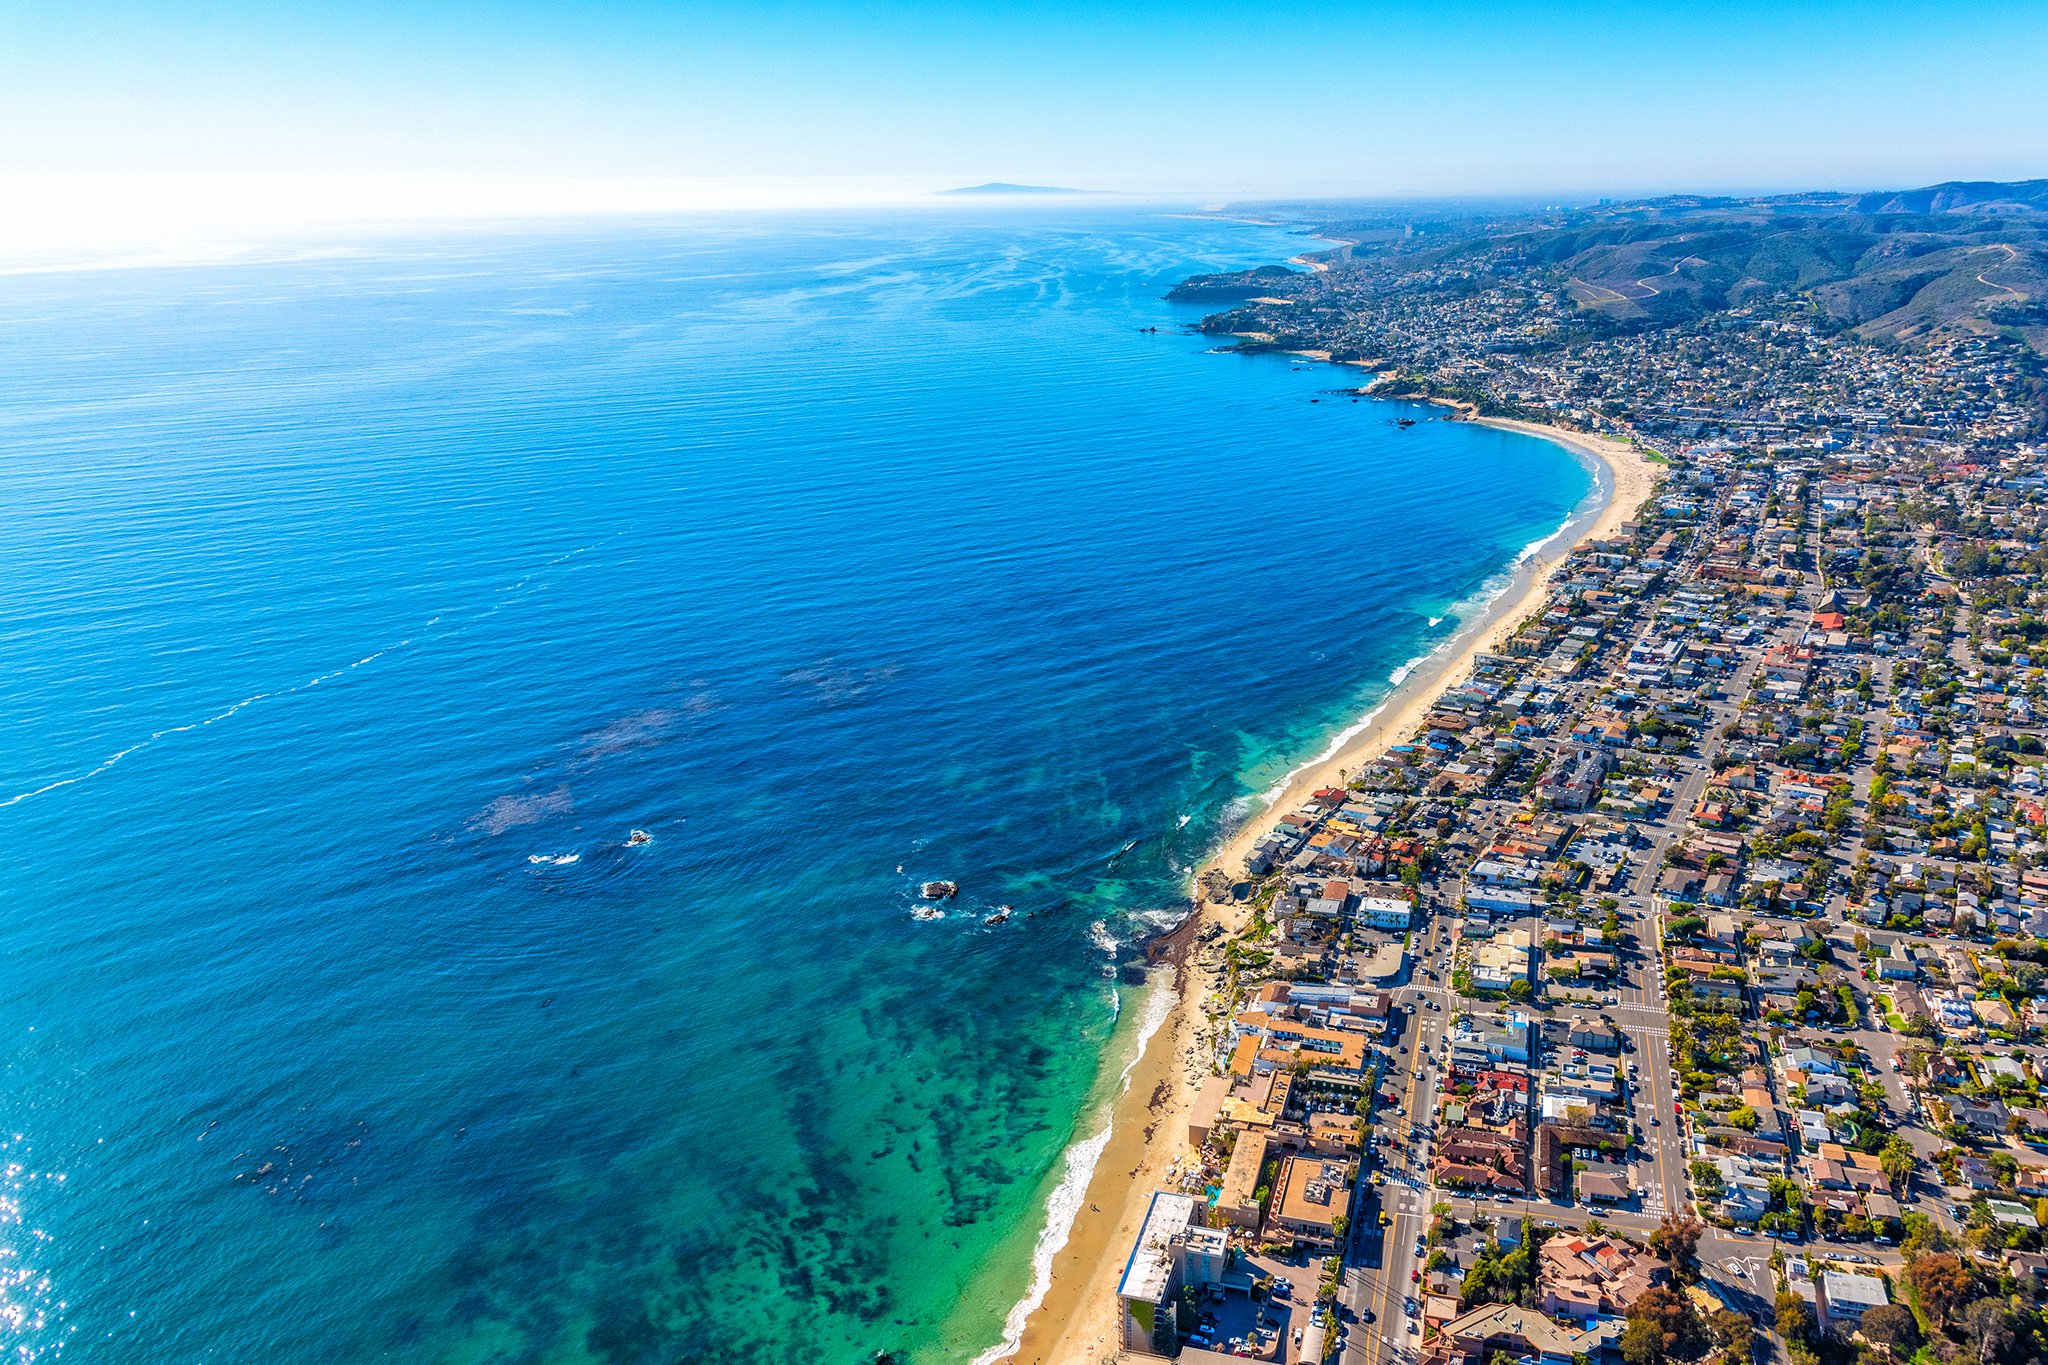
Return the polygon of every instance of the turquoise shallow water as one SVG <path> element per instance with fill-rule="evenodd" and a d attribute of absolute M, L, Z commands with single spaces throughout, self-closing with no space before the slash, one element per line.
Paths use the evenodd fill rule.
<path fill-rule="evenodd" d="M 1051 214 L 825 215 L 488 231 L 333 244 L 283 260 L 0 278 L 9 620 L 0 638 L 6 1177 L 6 1333 L 17 1358 L 125 1361 L 851 1361 L 886 1347 L 924 1361 L 969 1360 L 1029 1285 L 1028 1252 L 1121 1022 L 1103 968 L 1179 912 L 1187 871 L 1257 792 L 1385 692 L 1388 674 L 1442 638 L 1506 563 L 1565 519 L 1590 477 L 1550 444 L 1337 397 L 1331 368 L 1213 353 L 1160 295 L 1183 274 L 1284 260 L 1304 244 L 1278 229 L 1079 208 Z M 964 887 L 947 921 L 913 922 L 914 884 L 938 876 Z"/>

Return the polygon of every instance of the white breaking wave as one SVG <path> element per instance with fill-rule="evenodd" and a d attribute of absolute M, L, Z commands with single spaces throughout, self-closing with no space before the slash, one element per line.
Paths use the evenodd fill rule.
<path fill-rule="evenodd" d="M 1029 1316 L 1041 1305 L 1050 1285 L 1052 1263 L 1070 1237 L 1072 1225 L 1085 1198 L 1086 1187 L 1114 1129 L 1107 1123 L 1098 1133 L 1068 1148 L 1062 1179 L 1048 1198 L 1046 1224 L 1035 1245 L 1032 1258 L 1032 1282 L 1027 1294 L 1006 1315 L 1002 1341 L 975 1358 L 971 1365 L 989 1365 L 1018 1349 Z M 1178 996 L 1176 991 L 1164 983 L 1151 991 L 1142 1017 L 1135 1051 L 1123 1070 L 1111 1106 L 1129 1089 L 1129 1078 L 1152 1037 L 1165 1020 Z"/>
<path fill-rule="evenodd" d="M 1391 702 L 1409 677 L 1420 667 L 1460 642 L 1469 623 L 1482 620 L 1501 596 L 1514 586 L 1521 567 L 1546 545 L 1567 533 L 1583 514 L 1577 513 L 1557 529 L 1529 542 L 1503 570 L 1487 577 L 1472 595 L 1453 605 L 1443 617 L 1430 618 L 1431 627 L 1447 619 L 1456 619 L 1459 629 L 1425 653 L 1414 656 L 1391 672 L 1389 695 L 1353 724 L 1339 731 L 1321 753 L 1292 769 L 1259 796 L 1268 809 L 1277 804 L 1293 780 L 1302 773 L 1334 758 L 1352 739 L 1366 730 Z"/>
<path fill-rule="evenodd" d="M 1105 921 L 1097 920 L 1088 925 L 1091 939 L 1101 951 L 1113 957 L 1120 943 L 1109 932 Z"/>
<path fill-rule="evenodd" d="M 1337 733 L 1321 753 L 1285 773 L 1274 785 L 1258 795 L 1268 809 L 1277 803 L 1295 777 L 1311 768 L 1332 760 L 1354 737 L 1369 728 L 1374 720 L 1385 710 L 1409 675 L 1436 651 L 1414 657 L 1393 671 L 1389 679 L 1391 686 L 1388 695 L 1357 721 Z"/>

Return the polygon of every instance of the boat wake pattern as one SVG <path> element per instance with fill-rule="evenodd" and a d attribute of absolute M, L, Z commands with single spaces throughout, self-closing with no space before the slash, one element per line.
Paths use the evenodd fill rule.
<path fill-rule="evenodd" d="M 0 800 L 0 808 L 6 808 L 59 789 L 83 783 L 117 766 L 126 758 L 169 736 L 199 731 L 229 719 L 256 704 L 302 694 L 407 647 L 453 634 L 497 613 L 504 604 L 501 600 L 479 615 L 452 623 L 448 629 L 426 636 L 409 636 L 349 663 L 294 685 L 255 693 L 201 719 L 157 730 L 115 752 L 88 770 Z M 602 545 L 603 540 L 568 551 L 526 572 L 517 580 L 496 590 L 496 595 L 515 593 L 527 588 L 537 575 Z M 447 613 L 440 613 L 427 620 L 420 628 L 424 632 L 442 624 Z M 534 585 L 537 590 L 548 585 L 543 582 Z"/>

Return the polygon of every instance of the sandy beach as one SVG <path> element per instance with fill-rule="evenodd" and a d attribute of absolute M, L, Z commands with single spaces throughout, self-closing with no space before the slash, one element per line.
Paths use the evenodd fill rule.
<path fill-rule="evenodd" d="M 1130 1072 L 1130 1084 L 1115 1107 L 1111 1137 L 1098 1162 L 1065 1246 L 1056 1257 L 1046 1298 L 1028 1320 L 1017 1351 L 1003 1358 L 1024 1365 L 1073 1365 L 1109 1359 L 1118 1351 L 1115 1289 L 1152 1192 L 1164 1183 L 1171 1168 L 1192 1156 L 1185 1125 L 1210 1054 L 1198 1038 L 1204 998 L 1217 982 L 1190 960 L 1188 971 L 1170 986 L 1180 999 Z M 1478 619 L 1419 666 L 1351 736 L 1293 774 L 1271 811 L 1291 810 L 1308 792 L 1343 782 L 1346 773 L 1414 732 L 1446 685 L 1465 676 L 1474 654 L 1493 651 L 1527 614 L 1559 559 L 1584 539 L 1609 537 L 1651 494 L 1659 469 L 1626 441 L 1489 417 L 1482 424 L 1551 440 L 1601 468 L 1596 493 L 1518 570 L 1515 580 Z M 1217 866 L 1238 881 L 1245 851 L 1271 827 L 1263 811 L 1228 838 L 1196 875 Z M 1231 932 L 1241 927 L 1244 914 L 1238 907 L 1203 901 L 1198 909 L 1199 924 L 1220 923 Z"/>

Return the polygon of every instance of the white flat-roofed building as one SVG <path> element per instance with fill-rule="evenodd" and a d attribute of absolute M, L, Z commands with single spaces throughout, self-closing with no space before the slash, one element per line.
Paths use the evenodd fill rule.
<path fill-rule="evenodd" d="M 1824 1322 L 1853 1327 L 1869 1309 L 1886 1305 L 1889 1301 L 1883 1281 L 1874 1276 L 1832 1271 L 1824 1271 L 1821 1277 L 1821 1305 L 1825 1314 Z"/>
<path fill-rule="evenodd" d="M 1183 1275 L 1185 1238 L 1197 1221 L 1198 1200 L 1193 1195 L 1156 1192 L 1152 1199 L 1117 1290 L 1121 1307 L 1121 1338 L 1124 1349 L 1151 1352 L 1154 1348 L 1153 1333 L 1160 1311 L 1169 1311 L 1174 1296 L 1185 1281 Z"/>
<path fill-rule="evenodd" d="M 1502 888 L 1468 887 L 1465 899 L 1470 911 L 1498 917 L 1521 917 L 1533 914 L 1540 908 L 1539 897 L 1530 891 Z"/>
<path fill-rule="evenodd" d="M 1360 900 L 1356 916 L 1360 922 L 1379 928 L 1407 928 L 1411 925 L 1412 907 L 1409 901 L 1391 898 L 1367 897 Z"/>

